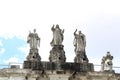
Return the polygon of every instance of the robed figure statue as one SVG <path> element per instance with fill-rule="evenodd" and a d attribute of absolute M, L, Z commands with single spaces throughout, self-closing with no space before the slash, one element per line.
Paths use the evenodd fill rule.
<path fill-rule="evenodd" d="M 86 42 L 85 35 L 83 33 L 82 34 L 80 30 L 78 34 L 76 34 L 77 30 L 77 28 L 74 33 L 75 38 L 74 36 L 74 42 L 73 43 L 75 47 L 75 51 L 76 53 L 80 52 L 84 53 L 85 52 Z"/>
<path fill-rule="evenodd" d="M 40 47 L 40 39 L 37 33 L 36 34 L 36 29 L 34 29 L 34 33 L 29 32 L 29 34 L 27 38 L 27 43 L 31 44 L 30 45 L 30 49 L 37 49 L 37 47 Z"/>
<path fill-rule="evenodd" d="M 59 25 L 55 25 L 57 26 L 54 28 L 54 24 L 51 29 L 53 33 L 53 38 L 50 44 L 52 45 L 50 46 L 58 45 L 62 45 L 63 40 L 64 36 L 63 37 L 64 30 L 61 30 L 59 27 Z"/>
<path fill-rule="evenodd" d="M 43 66 L 41 62 L 41 58 L 39 54 L 39 53 L 38 49 L 39 51 L 38 47 L 40 47 L 40 39 L 37 33 L 36 34 L 36 29 L 34 29 L 32 34 L 31 31 L 29 33 L 27 37 L 27 44 L 28 42 L 30 46 L 29 55 L 25 58 L 28 60 L 24 61 L 24 67 L 23 65 L 24 69 L 38 70 L 43 70 Z"/>

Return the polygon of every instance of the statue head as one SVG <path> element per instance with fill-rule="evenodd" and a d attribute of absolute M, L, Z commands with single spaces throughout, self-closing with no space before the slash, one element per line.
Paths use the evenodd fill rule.
<path fill-rule="evenodd" d="M 106 55 L 107 56 L 111 56 L 110 52 L 108 51 Z"/>
<path fill-rule="evenodd" d="M 56 28 L 59 28 L 59 25 L 57 23 Z"/>
<path fill-rule="evenodd" d="M 34 29 L 34 34 L 36 31 L 36 29 Z"/>
<path fill-rule="evenodd" d="M 79 34 L 81 34 L 81 31 L 79 31 Z"/>

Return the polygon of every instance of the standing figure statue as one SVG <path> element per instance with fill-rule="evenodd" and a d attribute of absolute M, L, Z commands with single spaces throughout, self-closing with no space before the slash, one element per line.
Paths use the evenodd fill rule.
<path fill-rule="evenodd" d="M 40 39 L 37 33 L 36 34 L 36 29 L 34 29 L 34 33 L 29 32 L 29 34 L 27 38 L 27 43 L 31 44 L 30 45 L 30 49 L 37 49 L 37 47 L 40 47 Z"/>
<path fill-rule="evenodd" d="M 77 28 L 74 33 L 75 38 L 74 36 L 74 42 L 73 43 L 75 47 L 75 49 L 76 55 L 79 51 L 81 53 L 85 53 L 86 42 L 85 35 L 80 32 L 82 31 L 79 31 L 79 34 L 76 34 L 77 30 Z"/>
<path fill-rule="evenodd" d="M 59 27 L 59 25 L 56 25 L 55 29 L 53 24 L 53 27 L 51 29 L 53 32 L 53 38 L 50 44 L 52 45 L 50 46 L 58 45 L 62 45 L 63 40 L 64 36 L 63 38 L 64 28 L 62 31 Z"/>

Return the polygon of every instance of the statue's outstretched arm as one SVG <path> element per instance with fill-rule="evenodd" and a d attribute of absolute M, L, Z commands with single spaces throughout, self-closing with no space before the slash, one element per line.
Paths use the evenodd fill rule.
<path fill-rule="evenodd" d="M 27 43 L 29 43 L 30 39 L 31 31 L 29 31 L 29 35 L 27 37 Z"/>
<path fill-rule="evenodd" d="M 55 29 L 54 26 L 54 24 L 51 29 L 53 31 Z"/>
<path fill-rule="evenodd" d="M 74 33 L 74 35 L 76 35 L 77 29 L 76 29 Z"/>
<path fill-rule="evenodd" d="M 62 35 L 64 32 L 64 28 L 62 31 Z"/>

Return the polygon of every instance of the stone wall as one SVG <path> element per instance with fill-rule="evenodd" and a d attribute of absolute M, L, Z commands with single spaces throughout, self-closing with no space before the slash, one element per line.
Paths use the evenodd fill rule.
<path fill-rule="evenodd" d="M 101 72 L 74 72 L 66 71 L 66 73 L 62 73 L 62 70 L 61 73 L 56 73 L 56 71 L 45 71 L 47 72 L 39 71 L 33 71 L 29 69 L 3 69 L 1 70 L 0 71 L 0 80 L 120 80 L 120 74 L 118 73 Z"/>

